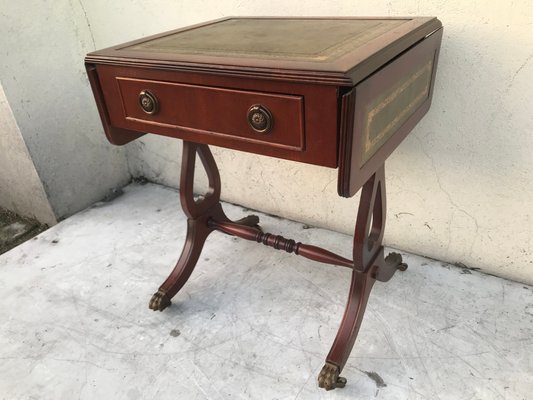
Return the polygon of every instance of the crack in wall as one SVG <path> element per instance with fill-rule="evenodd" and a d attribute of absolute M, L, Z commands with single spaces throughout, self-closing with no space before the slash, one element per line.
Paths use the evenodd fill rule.
<path fill-rule="evenodd" d="M 470 245 L 469 254 L 469 258 L 472 254 L 474 245 L 478 236 L 479 229 L 479 225 L 477 219 L 471 214 L 464 209 L 459 206 L 453 199 L 449 192 L 445 190 L 442 184 L 433 159 L 428 153 L 425 148 L 420 138 L 414 135 L 418 142 L 423 153 L 429 160 L 436 178 L 437 183 L 440 189 L 446 196 L 449 202 L 457 211 L 461 212 L 472 220 L 475 226 L 474 236 Z M 448 223 L 448 242 L 446 251 L 448 253 L 451 242 L 451 226 L 453 219 L 453 212 Z"/>
<path fill-rule="evenodd" d="M 507 87 L 509 90 L 512 86 L 516 77 L 522 70 L 533 58 L 533 53 L 531 53 L 519 67 L 515 72 L 510 80 L 508 85 L 507 86 Z"/>
<path fill-rule="evenodd" d="M 78 0 L 78 2 L 82 10 L 91 38 L 94 49 L 95 50 L 96 50 L 96 46 L 94 37 L 87 13 L 84 6 L 82 2 L 82 0 Z"/>

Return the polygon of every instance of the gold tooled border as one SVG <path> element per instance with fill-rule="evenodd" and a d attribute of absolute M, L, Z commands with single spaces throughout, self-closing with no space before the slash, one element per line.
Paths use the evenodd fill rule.
<path fill-rule="evenodd" d="M 367 113 L 368 117 L 364 132 L 364 136 L 365 150 L 363 156 L 362 163 L 366 162 L 375 152 L 369 155 L 369 152 L 393 129 L 396 124 L 408 114 L 413 112 L 415 107 L 417 107 L 422 99 L 428 96 L 431 82 L 431 75 L 433 63 L 433 59 L 431 59 L 420 69 L 399 87 L 395 90 L 381 102 Z M 423 91 L 416 96 L 409 104 L 409 105 L 396 115 L 397 116 L 370 141 L 370 127 L 375 118 L 380 112 L 426 72 L 428 72 L 428 79 Z"/>
<path fill-rule="evenodd" d="M 411 20 L 408 18 L 386 19 L 364 20 L 369 22 L 372 21 L 376 23 L 360 33 L 350 36 L 338 42 L 328 46 L 316 52 L 302 53 L 290 53 L 270 51 L 268 53 L 249 50 L 222 50 L 215 48 L 204 48 L 196 50 L 192 48 L 182 49 L 177 48 L 171 49 L 161 46 L 153 46 L 154 42 L 164 43 L 171 40 L 174 36 L 190 31 L 188 30 L 174 33 L 123 48 L 132 51 L 141 51 L 163 53 L 190 54 L 218 56 L 229 56 L 234 55 L 239 57 L 276 59 L 291 60 L 302 60 L 312 62 L 325 62 L 333 60 L 350 51 L 360 47 L 372 40 Z M 236 19 L 231 18 L 208 26 L 201 26 L 192 30 L 196 29 L 211 30 L 221 23 L 225 23 Z M 273 17 L 272 19 L 281 19 Z"/>

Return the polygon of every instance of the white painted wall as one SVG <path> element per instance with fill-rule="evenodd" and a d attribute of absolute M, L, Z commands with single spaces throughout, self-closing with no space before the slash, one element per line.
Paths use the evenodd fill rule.
<path fill-rule="evenodd" d="M 36 219 L 49 225 L 54 225 L 56 220 L 41 182 L 27 149 L 2 87 L 0 83 L 0 207 L 14 211 L 20 215 Z"/>
<path fill-rule="evenodd" d="M 52 84 L 47 82 L 48 73 L 42 72 L 35 78 L 23 76 L 34 85 L 31 91 L 17 96 L 17 83 L 4 84 L 18 120 L 27 113 L 32 117 L 20 123 L 22 132 L 33 132 L 27 145 L 37 158 L 36 167 L 46 183 L 52 166 L 42 173 L 39 166 L 47 155 L 70 161 L 79 142 L 90 143 L 96 161 L 82 160 L 95 168 L 95 176 L 116 175 L 112 181 L 124 175 L 122 152 L 104 144 L 98 119 L 81 66 L 83 52 L 166 30 L 229 15 L 436 15 L 444 22 L 445 30 L 433 105 L 431 111 L 387 162 L 389 219 L 385 241 L 389 245 L 447 261 L 458 262 L 516 280 L 533 283 L 533 106 L 533 2 L 529 0 L 505 1 L 415 0 L 333 1 L 308 0 L 304 3 L 275 0 L 268 1 L 212 0 L 192 2 L 164 0 L 146 1 L 117 0 L 110 2 L 101 0 L 42 3 L 33 1 L 19 6 L 3 0 L 1 10 L 11 16 L 13 7 L 28 9 L 28 16 L 19 16 L 12 32 L 0 31 L 1 35 L 24 32 L 9 48 L 25 50 L 10 71 L 36 72 L 44 60 L 56 60 L 60 63 L 49 72 L 55 76 L 64 74 L 69 79 L 61 86 L 55 77 Z M 341 199 L 336 194 L 337 171 L 216 148 L 215 153 L 222 171 L 224 199 L 293 219 L 352 233 L 358 199 Z M 126 147 L 130 172 L 172 186 L 178 186 L 180 141 L 156 137 L 146 137 Z M 58 94 L 75 117 L 71 120 L 57 117 L 48 118 L 23 100 L 48 99 Z M 56 140 L 39 137 L 35 121 L 47 121 L 45 132 L 74 132 L 66 148 Z M 56 39 L 35 56 L 38 31 Z M 64 188 L 61 184 L 50 185 L 49 195 Z M 92 187 L 99 189 L 102 183 L 95 180 Z M 41 149 L 51 143 L 55 151 Z M 57 172 L 57 179 L 64 179 L 64 173 Z M 77 199 L 69 198 L 65 202 L 71 204 Z M 280 171 L 286 178 L 279 181 Z"/>
<path fill-rule="evenodd" d="M 63 0 L 45 1 L 30 0 L 18 1 L 0 0 L 0 79 L 23 138 L 54 212 L 59 219 L 84 208 L 105 196 L 111 189 L 125 184 L 130 179 L 124 149 L 107 145 L 105 137 L 100 133 L 102 129 L 84 69 L 83 60 L 85 54 L 95 48 L 80 2 Z"/>

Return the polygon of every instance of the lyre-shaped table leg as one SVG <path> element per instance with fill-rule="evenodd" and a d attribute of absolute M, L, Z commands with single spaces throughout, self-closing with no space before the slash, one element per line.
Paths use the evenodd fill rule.
<path fill-rule="evenodd" d="M 400 254 L 392 253 L 385 259 L 382 243 L 385 224 L 386 205 L 385 198 L 385 186 L 384 167 L 382 166 L 365 184 L 362 189 L 355 230 L 353 252 L 354 266 L 348 300 L 341 324 L 324 366 L 319 375 L 318 382 L 320 387 L 329 390 L 345 386 L 347 380 L 339 376 L 351 352 L 360 328 L 370 293 L 376 280 L 385 281 L 389 280 L 397 269 L 405 270 Z"/>
<path fill-rule="evenodd" d="M 404 270 L 408 267 L 403 263 L 400 254 L 392 253 L 385 258 L 382 244 L 385 221 L 385 186 L 383 165 L 365 184 L 362 190 L 355 230 L 353 250 L 353 262 L 325 250 L 262 232 L 258 226 L 259 218 L 252 215 L 232 223 L 223 212 L 220 202 L 220 178 L 216 164 L 208 146 L 184 141 L 180 190 L 180 198 L 183 210 L 188 217 L 186 241 L 181 255 L 174 269 L 152 298 L 149 305 L 150 309 L 161 311 L 170 305 L 171 299 L 186 283 L 195 267 L 206 239 L 212 231 L 216 229 L 251 240 L 260 241 L 277 249 L 283 247 L 286 251 L 295 253 L 314 260 L 353 268 L 352 277 L 348 301 L 340 327 L 325 364 L 318 378 L 319 386 L 329 390 L 344 386 L 347 380 L 339 376 L 350 354 L 358 333 L 372 287 L 376 280 L 383 281 L 389 280 L 397 270 Z M 203 198 L 195 200 L 193 191 L 195 162 L 197 153 L 206 171 L 209 182 L 209 190 Z M 255 227 L 240 230 L 239 226 Z"/>
<path fill-rule="evenodd" d="M 187 282 L 195 267 L 207 238 L 213 229 L 208 226 L 209 219 L 214 218 L 218 220 L 230 222 L 222 209 L 220 202 L 221 183 L 217 166 L 208 146 L 185 141 L 184 140 L 180 182 L 180 199 L 183 211 L 188 216 L 186 241 L 181 255 L 175 267 L 156 293 L 152 297 L 149 304 L 149 308 L 155 311 L 161 311 L 170 305 L 171 299 L 183 286 Z M 193 191 L 195 162 L 197 153 L 208 175 L 209 187 L 208 191 L 202 199 L 195 200 Z M 251 215 L 236 222 L 241 225 L 256 226 L 259 222 L 259 217 Z"/>

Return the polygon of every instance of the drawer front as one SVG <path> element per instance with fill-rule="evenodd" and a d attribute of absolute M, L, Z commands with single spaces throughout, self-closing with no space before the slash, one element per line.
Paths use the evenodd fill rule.
<path fill-rule="evenodd" d="M 127 128 L 143 129 L 150 132 L 157 132 L 158 127 L 172 128 L 249 143 L 261 143 L 269 146 L 302 151 L 305 146 L 303 107 L 303 97 L 290 95 L 257 92 L 152 80 L 138 79 L 127 77 L 115 77 L 119 89 L 123 111 L 123 121 L 112 121 L 115 125 Z M 145 102 L 143 109 L 142 98 Z"/>

